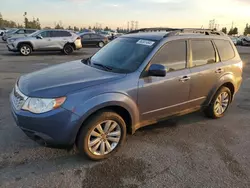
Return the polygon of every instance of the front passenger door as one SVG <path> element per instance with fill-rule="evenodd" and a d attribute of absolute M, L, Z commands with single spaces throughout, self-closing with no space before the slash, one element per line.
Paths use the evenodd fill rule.
<path fill-rule="evenodd" d="M 138 104 L 140 110 L 141 116 L 141 121 L 157 120 L 157 119 L 171 115 L 186 109 L 188 104 L 190 88 L 190 78 L 189 76 L 190 72 L 187 66 L 187 42 L 184 40 L 178 40 L 169 42 L 162 47 L 156 54 L 151 61 L 150 64 L 161 64 L 165 66 L 167 70 L 167 73 L 165 77 L 155 77 L 149 76 L 143 77 L 139 79 Z"/>
<path fill-rule="evenodd" d="M 49 50 L 53 49 L 52 31 L 44 31 L 40 33 L 40 37 L 41 35 L 42 39 L 37 38 L 35 42 L 34 43 L 34 48 L 37 50 Z"/>

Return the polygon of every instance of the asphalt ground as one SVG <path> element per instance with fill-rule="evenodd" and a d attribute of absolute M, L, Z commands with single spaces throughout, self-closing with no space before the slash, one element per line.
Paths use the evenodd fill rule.
<path fill-rule="evenodd" d="M 69 151 L 45 148 L 40 146 L 28 138 L 15 124 L 10 112 L 10 107 L 8 98 L 16 80 L 20 75 L 60 63 L 84 58 L 99 50 L 95 48 L 84 48 L 69 56 L 65 56 L 58 52 L 43 53 L 35 53 L 28 57 L 23 57 L 18 54 L 8 52 L 4 42 L 0 42 L 0 187 L 7 188 L 21 187 L 26 188 L 76 188 L 80 187 L 97 188 L 126 188 L 135 188 L 140 187 L 153 188 L 158 187 L 166 188 L 175 187 L 180 188 L 223 187 L 227 188 L 250 187 L 250 61 L 250 48 L 239 47 L 239 51 L 244 62 L 244 80 L 241 88 L 228 112 L 224 118 L 217 120 L 207 119 L 202 113 L 198 112 L 173 119 L 138 130 L 134 135 L 129 135 L 123 148 L 111 158 L 100 162 L 94 162 L 79 156 L 73 151 Z"/>

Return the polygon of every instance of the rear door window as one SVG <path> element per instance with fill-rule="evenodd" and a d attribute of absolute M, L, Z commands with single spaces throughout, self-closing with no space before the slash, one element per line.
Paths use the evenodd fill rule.
<path fill-rule="evenodd" d="M 60 35 L 63 37 L 70 37 L 72 35 L 67 31 L 60 31 Z"/>
<path fill-rule="evenodd" d="M 47 38 L 52 37 L 52 31 L 45 31 L 40 34 L 43 38 Z"/>
<path fill-rule="evenodd" d="M 95 34 L 91 34 L 91 38 L 96 39 L 102 38 L 100 36 L 100 35 Z"/>
<path fill-rule="evenodd" d="M 193 61 L 192 62 L 192 66 L 195 67 L 209 64 L 217 62 L 216 61 L 216 53 L 214 47 L 212 43 L 212 41 L 208 40 L 193 40 L 191 41 L 192 51 L 192 57 Z"/>
<path fill-rule="evenodd" d="M 24 33 L 29 34 L 33 33 L 37 30 L 26 30 L 26 32 Z"/>
<path fill-rule="evenodd" d="M 233 48 L 230 42 L 225 40 L 214 40 L 214 42 L 218 50 L 218 51 L 221 61 L 226 61 L 231 59 L 235 57 L 235 53 Z"/>
<path fill-rule="evenodd" d="M 161 64 L 167 67 L 169 73 L 170 72 L 184 69 L 186 68 L 187 52 L 187 45 L 186 41 L 182 40 L 176 40 L 178 41 L 173 41 L 169 42 L 164 46 L 157 53 L 151 62 L 153 64 Z"/>
<path fill-rule="evenodd" d="M 84 35 L 82 35 L 81 38 L 84 39 L 90 39 L 90 35 L 88 34 Z"/>
<path fill-rule="evenodd" d="M 61 31 L 52 31 L 52 37 L 61 37 L 62 35 L 61 36 Z"/>

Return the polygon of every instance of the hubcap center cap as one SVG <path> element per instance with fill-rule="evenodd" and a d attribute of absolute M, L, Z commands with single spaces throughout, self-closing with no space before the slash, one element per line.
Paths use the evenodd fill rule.
<path fill-rule="evenodd" d="M 103 140 L 106 140 L 107 138 L 106 134 L 103 134 L 102 137 Z"/>

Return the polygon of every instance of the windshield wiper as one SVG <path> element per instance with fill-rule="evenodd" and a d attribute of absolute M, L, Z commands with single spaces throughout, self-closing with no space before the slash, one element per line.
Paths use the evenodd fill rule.
<path fill-rule="evenodd" d="M 93 63 L 93 65 L 101 67 L 106 70 L 109 71 L 111 71 L 113 68 L 110 67 L 102 64 L 97 63 Z"/>
<path fill-rule="evenodd" d="M 91 63 L 90 57 L 86 59 L 82 59 L 81 62 L 87 65 L 90 65 Z"/>

